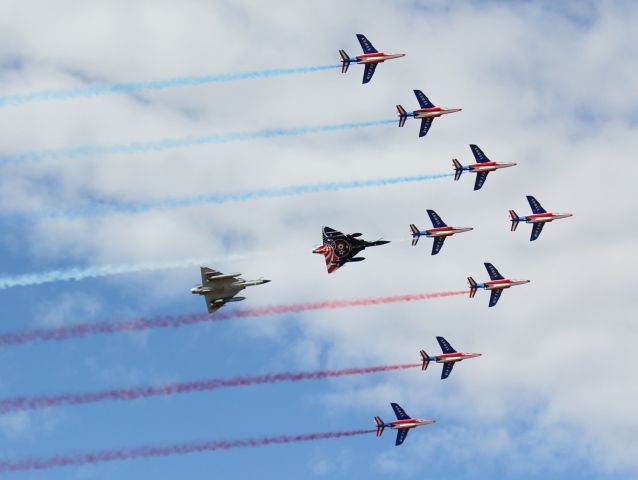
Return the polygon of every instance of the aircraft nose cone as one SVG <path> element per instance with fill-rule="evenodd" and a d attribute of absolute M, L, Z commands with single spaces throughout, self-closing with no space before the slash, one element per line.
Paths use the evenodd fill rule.
<path fill-rule="evenodd" d="M 261 282 L 264 283 L 268 283 L 272 281 L 268 279 L 267 279 L 262 279 Z"/>

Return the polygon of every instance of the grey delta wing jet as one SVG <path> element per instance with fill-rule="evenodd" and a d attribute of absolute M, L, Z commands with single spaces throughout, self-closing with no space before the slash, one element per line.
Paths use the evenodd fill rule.
<path fill-rule="evenodd" d="M 205 297 L 207 307 L 209 314 L 214 312 L 229 302 L 243 301 L 246 297 L 236 297 L 237 293 L 249 286 L 258 285 L 270 282 L 271 281 L 262 278 L 247 281 L 239 277 L 242 273 L 235 273 L 225 274 L 207 267 L 201 267 L 202 284 L 194 286 L 191 290 L 191 294 L 202 295 Z"/>

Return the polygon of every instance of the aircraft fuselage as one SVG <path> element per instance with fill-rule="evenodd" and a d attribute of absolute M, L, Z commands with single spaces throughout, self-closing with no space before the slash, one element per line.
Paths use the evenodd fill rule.
<path fill-rule="evenodd" d="M 350 61 L 362 64 L 377 63 L 381 63 L 386 60 L 403 57 L 406 55 L 404 54 L 386 54 L 382 52 L 372 53 L 359 55 L 354 58 L 350 59 Z"/>
<path fill-rule="evenodd" d="M 474 353 L 452 352 L 454 353 L 442 354 L 438 355 L 434 357 L 429 357 L 428 361 L 433 361 L 437 363 L 443 363 L 456 362 L 461 361 L 465 359 L 478 357 L 483 354 L 478 353 Z"/>
<path fill-rule="evenodd" d="M 430 108 L 415 110 L 409 115 L 416 119 L 420 119 L 435 118 L 443 115 L 458 112 L 462 109 L 458 108 L 447 109 L 439 107 L 434 107 Z"/>
<path fill-rule="evenodd" d="M 550 222 L 554 220 L 566 218 L 573 216 L 573 214 L 561 213 L 555 213 L 557 214 L 547 212 L 547 213 L 532 214 L 524 217 L 519 221 L 524 221 L 527 223 L 543 223 Z"/>
<path fill-rule="evenodd" d="M 490 290 L 510 288 L 510 287 L 529 283 L 531 281 L 529 280 L 501 279 L 503 280 L 495 280 L 486 282 L 476 285 L 477 288 L 482 288 L 486 290 Z"/>
<path fill-rule="evenodd" d="M 473 172 L 489 172 L 494 171 L 498 169 L 510 167 L 518 165 L 514 163 L 484 162 L 486 163 L 477 163 L 465 166 L 463 169 Z"/>
<path fill-rule="evenodd" d="M 429 237 L 444 237 L 451 236 L 458 233 L 461 233 L 473 230 L 474 229 L 470 227 L 466 228 L 444 227 L 435 228 L 429 229 L 418 233 L 422 235 Z"/>
<path fill-rule="evenodd" d="M 436 422 L 435 420 L 408 419 L 403 420 L 396 420 L 384 425 L 384 426 L 393 429 L 407 429 L 416 427 L 421 425 L 432 424 Z"/>

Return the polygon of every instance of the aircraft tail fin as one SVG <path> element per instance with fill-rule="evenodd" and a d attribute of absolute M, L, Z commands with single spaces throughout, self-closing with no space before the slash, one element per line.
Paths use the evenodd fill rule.
<path fill-rule="evenodd" d="M 406 110 L 400 105 L 396 105 L 397 110 L 399 117 L 399 127 L 403 127 L 407 119 L 408 115 Z"/>
<path fill-rule="evenodd" d="M 418 228 L 413 224 L 410 224 L 410 228 L 412 236 L 412 246 L 416 246 L 418 242 L 420 237 L 420 232 Z"/>
<path fill-rule="evenodd" d="M 455 176 L 454 180 L 457 181 L 459 180 L 463 172 L 463 168 L 461 163 L 456 159 L 452 160 L 455 171 Z"/>
<path fill-rule="evenodd" d="M 342 66 L 342 73 L 346 73 L 348 69 L 351 62 L 350 58 L 346 52 L 342 49 L 339 52 L 341 58 Z"/>
<path fill-rule="evenodd" d="M 477 291 L 477 284 L 475 280 L 471 277 L 469 277 L 467 278 L 470 288 L 470 295 L 469 293 L 470 298 L 473 298 L 475 295 Z"/>
<path fill-rule="evenodd" d="M 516 230 L 520 220 L 518 216 L 514 210 L 509 210 L 509 212 L 511 219 L 512 224 L 511 225 L 511 230 L 512 232 Z"/>
<path fill-rule="evenodd" d="M 428 370 L 427 369 L 428 367 L 430 362 L 429 357 L 425 351 L 424 350 L 420 350 L 420 353 L 422 361 L 422 371 Z"/>
<path fill-rule="evenodd" d="M 385 425 L 381 418 L 375 415 L 374 420 L 377 426 L 376 432 L 376 436 L 379 437 L 381 436 L 384 430 L 385 426 Z"/>

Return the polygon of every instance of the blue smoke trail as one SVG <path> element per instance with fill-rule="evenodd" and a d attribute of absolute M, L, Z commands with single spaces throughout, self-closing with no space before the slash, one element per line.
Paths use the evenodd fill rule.
<path fill-rule="evenodd" d="M 152 151 L 159 151 L 184 147 L 209 144 L 220 144 L 232 142 L 269 138 L 307 135 L 313 133 L 319 133 L 362 128 L 390 124 L 397 120 L 378 120 L 304 127 L 270 129 L 248 132 L 234 132 L 223 134 L 215 134 L 198 137 L 186 137 L 124 144 L 104 145 L 95 145 L 36 151 L 29 151 L 21 153 L 0 155 L 0 163 L 9 163 L 46 160 L 46 159 L 57 160 L 65 158 L 73 158 L 89 156 L 102 156 L 120 154 L 142 153 Z"/>
<path fill-rule="evenodd" d="M 148 272 L 160 270 L 176 269 L 204 265 L 214 260 L 216 264 L 221 262 L 234 261 L 258 257 L 264 255 L 263 253 L 255 252 L 248 254 L 236 254 L 213 258 L 214 257 L 191 258 L 167 262 L 128 264 L 118 264 L 60 269 L 24 274 L 5 276 L 0 277 L 0 289 L 5 289 L 23 286 L 32 286 L 61 281 L 78 281 L 89 278 L 94 278 L 131 273 Z"/>
<path fill-rule="evenodd" d="M 0 96 L 0 107 L 13 106 L 46 101 L 60 101 L 83 97 L 95 97 L 113 94 L 121 94 L 154 90 L 163 90 L 173 88 L 234 81 L 298 74 L 304 74 L 337 68 L 341 65 L 323 65 L 292 68 L 271 69 L 255 71 L 187 77 L 140 82 L 106 84 L 68 89 L 46 90 L 28 93 Z"/>
<path fill-rule="evenodd" d="M 453 173 L 422 175 L 380 178 L 376 179 L 294 185 L 228 193 L 213 193 L 180 198 L 166 198 L 133 204 L 102 204 L 89 206 L 85 208 L 68 210 L 60 212 L 41 213 L 35 216 L 39 218 L 58 218 L 71 219 L 83 217 L 116 213 L 134 214 L 159 209 L 170 209 L 207 204 L 222 204 L 230 202 L 240 202 L 281 197 L 295 196 L 309 193 L 330 192 L 337 192 L 343 190 L 377 187 L 447 178 L 454 175 Z"/>

